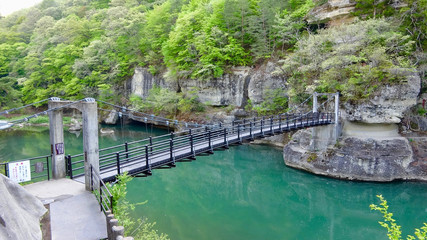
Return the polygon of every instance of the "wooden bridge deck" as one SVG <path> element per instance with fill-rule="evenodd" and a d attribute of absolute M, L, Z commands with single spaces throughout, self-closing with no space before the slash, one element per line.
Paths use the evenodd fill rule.
<path fill-rule="evenodd" d="M 220 148 L 227 148 L 231 144 L 239 144 L 246 140 L 250 141 L 256 139 L 298 129 L 330 124 L 333 123 L 332 116 L 328 114 L 322 114 L 316 113 L 311 116 L 302 116 L 284 121 L 281 119 L 270 119 L 258 121 L 250 121 L 230 127 L 220 127 L 213 129 L 204 129 L 198 132 L 187 131 L 182 133 L 160 136 L 163 138 L 153 142 L 153 139 L 145 140 L 146 145 L 141 145 L 145 141 L 138 141 L 138 146 L 129 148 L 127 143 L 124 151 L 112 152 L 114 147 L 112 147 L 110 152 L 100 156 L 100 176 L 105 181 L 114 181 L 117 175 L 126 172 L 131 175 L 145 174 L 150 175 L 152 169 L 159 168 L 166 165 L 174 166 L 177 161 L 194 158 L 198 155 L 205 153 L 213 153 L 214 150 Z M 83 161 L 71 162 L 71 156 L 68 160 L 69 171 L 72 179 L 81 182 L 85 181 L 84 176 L 81 172 L 78 174 L 73 174 L 73 164 L 77 166 Z M 81 164 L 77 169 L 82 169 Z M 123 149 L 123 144 L 119 146 Z"/>

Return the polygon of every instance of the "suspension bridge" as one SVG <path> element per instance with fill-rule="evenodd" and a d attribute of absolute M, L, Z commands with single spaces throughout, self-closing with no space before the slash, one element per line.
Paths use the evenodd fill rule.
<path fill-rule="evenodd" d="M 229 124 L 202 124 L 175 120 L 144 113 L 106 102 L 90 98 L 74 101 L 62 101 L 58 98 L 52 98 L 18 108 L 0 112 L 1 115 L 48 101 L 50 109 L 27 117 L 8 122 L 4 121 L 0 123 L 0 127 L 5 128 L 41 115 L 49 114 L 50 124 L 51 155 L 37 157 L 25 160 L 42 162 L 48 168 L 35 177 L 50 177 L 49 166 L 52 166 L 52 174 L 54 179 L 67 177 L 86 184 L 86 190 L 98 189 L 105 181 L 114 181 L 116 176 L 126 172 L 134 176 L 150 176 L 153 169 L 176 167 L 176 162 L 192 160 L 203 154 L 213 154 L 215 149 L 224 148 L 245 142 L 294 130 L 338 123 L 339 104 L 339 94 L 323 94 L 315 93 L 303 102 L 286 113 L 268 117 L 257 117 L 233 121 Z M 117 110 L 119 116 L 131 116 L 147 124 L 170 126 L 176 129 L 185 129 L 178 132 L 155 137 L 151 137 L 102 149 L 98 149 L 98 121 L 97 110 L 103 110 L 110 111 L 112 110 L 97 108 L 97 102 L 108 105 Z M 76 155 L 66 155 L 64 149 L 62 118 L 62 112 L 63 108 L 76 108 L 82 112 L 83 120 L 83 129 L 84 153 Z M 334 99 L 334 112 L 322 112 L 318 110 L 326 105 Z M 302 112 L 303 106 L 312 98 L 313 107 L 311 111 Z M 322 95 L 327 95 L 328 99 L 323 104 L 318 104 L 318 97 Z M 33 163 L 30 170 L 35 173 L 40 169 L 39 163 Z M 5 173 L 9 174 L 8 164 L 3 163 Z"/>

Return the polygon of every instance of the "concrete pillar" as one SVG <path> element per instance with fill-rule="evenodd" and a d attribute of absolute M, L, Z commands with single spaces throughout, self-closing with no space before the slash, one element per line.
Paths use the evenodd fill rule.
<path fill-rule="evenodd" d="M 338 124 L 339 116 L 339 93 L 338 91 L 335 95 L 335 124 Z"/>
<path fill-rule="evenodd" d="M 317 96 L 318 96 L 317 92 L 314 92 L 313 95 L 313 112 L 318 112 L 318 101 Z"/>
<path fill-rule="evenodd" d="M 335 95 L 335 123 L 334 121 L 335 129 L 335 138 L 337 141 L 340 135 L 339 118 L 339 93 L 338 91 Z"/>
<path fill-rule="evenodd" d="M 83 118 L 83 148 L 84 152 L 85 182 L 85 187 L 87 191 L 91 191 L 91 164 L 95 172 L 99 173 L 99 157 L 98 134 L 98 126 L 97 103 L 92 99 L 87 99 L 86 102 L 82 102 L 81 107 Z M 94 189 L 99 189 L 99 182 L 97 181 L 93 184 Z"/>
<path fill-rule="evenodd" d="M 113 226 L 112 229 L 112 236 L 114 240 L 115 240 L 120 236 L 122 236 L 123 238 L 124 232 L 124 227 L 122 226 Z"/>
<path fill-rule="evenodd" d="M 64 144 L 63 123 L 63 113 L 62 109 L 60 109 L 49 112 L 50 141 L 51 146 L 52 160 L 52 176 L 54 179 L 65 178 L 66 176 L 65 150 Z M 58 100 L 50 100 L 48 104 L 49 108 L 50 109 L 62 106 L 64 103 Z"/>

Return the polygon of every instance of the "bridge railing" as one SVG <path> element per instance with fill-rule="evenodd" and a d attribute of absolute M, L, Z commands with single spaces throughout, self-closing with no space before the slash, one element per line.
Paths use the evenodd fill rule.
<path fill-rule="evenodd" d="M 269 135 L 273 135 L 280 132 L 322 124 L 332 123 L 332 113 L 310 113 L 301 114 L 284 114 L 276 116 L 236 120 L 231 125 L 221 126 L 207 126 L 159 136 L 147 138 L 102 149 L 100 149 L 100 167 L 101 171 L 108 169 L 111 171 L 116 171 L 119 175 L 127 165 L 137 165 L 141 166 L 138 170 L 151 171 L 151 168 L 165 163 L 161 161 L 157 159 L 167 159 L 168 162 L 174 162 L 176 157 L 182 157 L 183 153 L 187 157 L 193 157 L 202 152 L 208 152 L 219 146 L 229 146 L 227 144 L 240 143 L 244 140 L 252 140 L 257 137 L 263 137 Z M 80 154 L 67 157 L 69 172 L 71 177 L 83 175 L 84 154 Z M 152 161 L 154 156 L 157 161 Z M 186 148 L 188 151 L 181 151 Z M 191 149 L 190 154 L 187 149 Z"/>
<path fill-rule="evenodd" d="M 17 175 L 18 174 L 18 170 L 13 168 L 15 166 L 19 167 L 24 165 L 24 162 L 29 161 L 31 175 L 29 177 L 31 178 L 30 182 L 36 182 L 46 180 L 50 180 L 50 171 L 51 171 L 49 163 L 50 161 L 51 155 L 45 155 L 43 156 L 39 156 L 37 157 L 20 160 L 9 162 L 0 163 L 0 173 L 1 173 L 10 178 L 13 174 Z"/>
<path fill-rule="evenodd" d="M 100 206 L 100 210 L 104 212 L 105 213 L 109 210 L 112 214 L 113 212 L 113 200 L 114 202 L 113 196 L 109 190 L 108 186 L 106 185 L 101 177 L 98 172 L 94 171 L 92 164 L 90 167 L 91 191 L 94 192 L 95 196 L 97 199 Z M 100 188 L 98 189 L 95 188 Z"/>

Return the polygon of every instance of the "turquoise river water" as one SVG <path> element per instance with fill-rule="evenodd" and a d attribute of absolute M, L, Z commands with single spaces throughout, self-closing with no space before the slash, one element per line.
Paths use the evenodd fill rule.
<path fill-rule="evenodd" d="M 213 155 L 197 157 L 195 161 L 177 163 L 177 168 L 154 170 L 151 177 L 133 179 L 128 186 L 128 199 L 134 203 L 149 201 L 145 204 L 137 206 L 134 213 L 135 217 L 146 217 L 152 222 L 156 222 L 156 228 L 174 240 L 261 239 L 353 239 L 360 240 L 387 239 L 386 231 L 377 224 L 381 217 L 380 213 L 371 211 L 368 205 L 378 202 L 376 195 L 381 194 L 387 199 L 394 216 L 403 229 L 403 235 L 413 234 L 414 228 L 420 228 L 423 222 L 427 222 L 427 183 L 412 182 L 374 183 L 342 181 L 317 176 L 286 167 L 283 162 L 281 149 L 269 146 L 245 144 L 241 146 L 233 146 L 227 150 L 216 151 Z M 50 153 L 48 130 L 38 132 L 16 131 L 0 132 L 0 161 L 21 159 Z M 123 127 L 112 127 L 115 131 L 114 135 L 100 135 L 100 146 L 105 147 L 168 132 L 164 130 L 155 130 L 138 125 L 127 125 Z M 65 148 L 68 155 L 82 152 L 82 136 L 65 132 Z"/>

